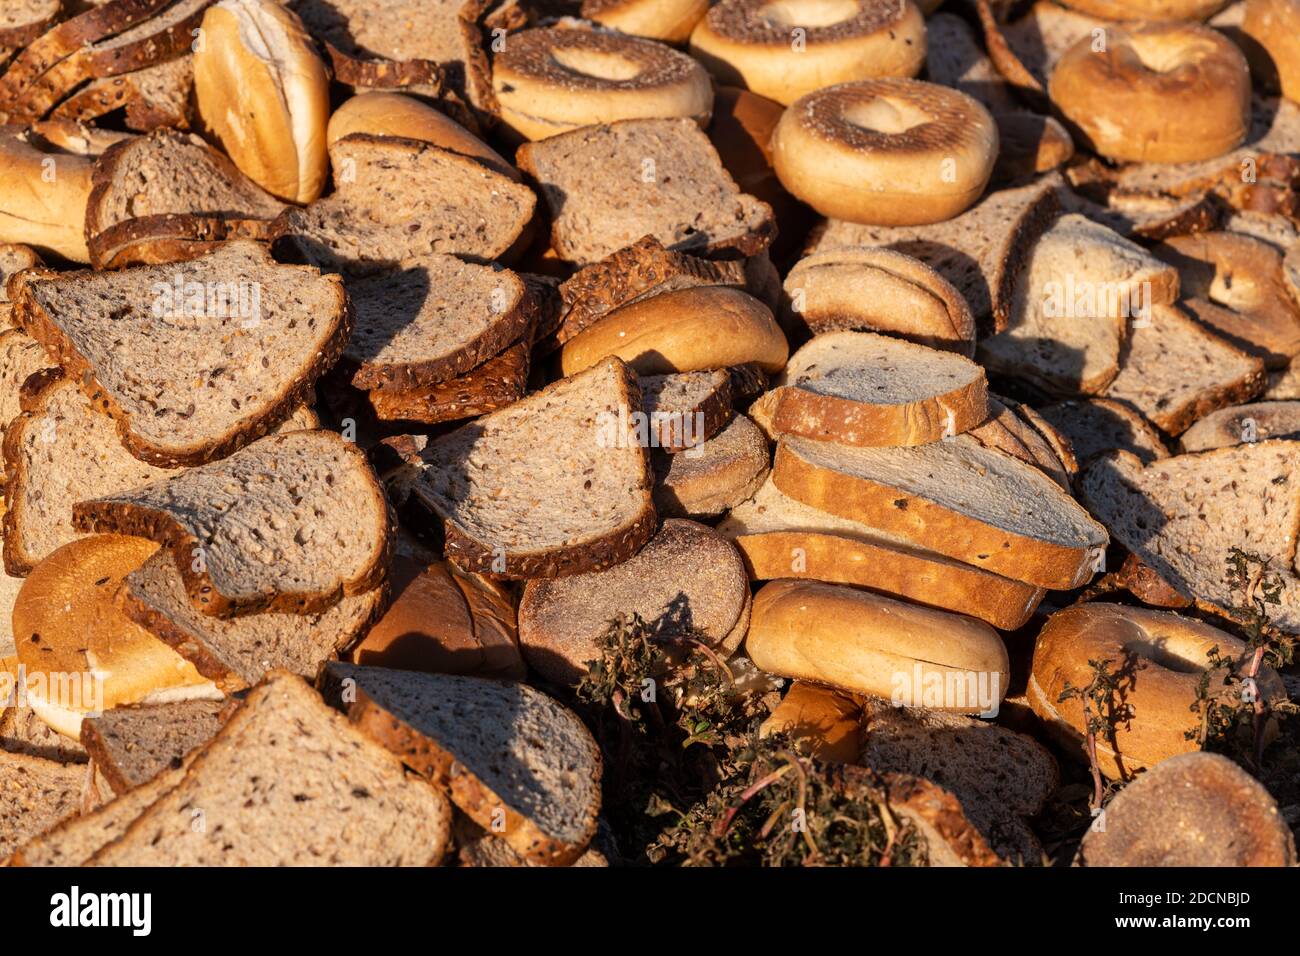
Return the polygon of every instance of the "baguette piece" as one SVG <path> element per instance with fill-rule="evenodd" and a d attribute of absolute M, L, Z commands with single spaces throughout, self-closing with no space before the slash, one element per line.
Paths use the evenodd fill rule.
<path fill-rule="evenodd" d="M 1180 446 L 1183 453 L 1196 452 L 1271 439 L 1300 439 L 1300 401 L 1280 401 L 1276 402 L 1260 402 L 1223 408 L 1202 418 L 1180 436 Z"/>
<path fill-rule="evenodd" d="M 367 392 L 366 398 L 377 419 L 384 422 L 417 422 L 423 424 L 434 424 L 481 416 L 512 404 L 525 396 L 530 366 L 530 349 L 527 339 L 521 339 L 501 352 L 463 374 L 432 385 L 403 389 L 384 387 Z"/>
<path fill-rule="evenodd" d="M 53 120 L 68 119 L 86 122 L 97 119 L 119 109 L 124 109 L 124 125 L 131 130 L 147 132 L 164 127 L 187 129 L 191 121 L 191 103 L 194 86 L 193 56 L 187 54 L 164 62 L 127 73 L 93 81 L 63 100 L 50 114 Z"/>
<path fill-rule="evenodd" d="M 182 781 L 143 812 L 121 837 L 95 853 L 89 863 L 100 866 L 195 865 L 291 866 L 306 865 L 420 866 L 439 862 L 449 845 L 451 809 L 444 797 L 422 781 L 409 778 L 400 762 L 325 705 L 316 692 L 297 676 L 275 673 L 253 691 L 212 742 L 195 757 Z M 192 807 L 202 808 L 209 824 L 201 828 L 192 826 Z"/>
<path fill-rule="evenodd" d="M 82 802 L 82 789 L 86 774 L 85 767 L 64 764 L 24 754 L 0 753 L 0 861 L 7 860 L 18 847 L 64 820 L 77 814 Z"/>
<path fill-rule="evenodd" d="M 730 421 L 733 413 L 731 376 L 725 369 L 641 377 L 639 381 L 642 397 L 642 408 L 647 418 L 649 445 L 673 454 L 692 448 L 713 437 Z"/>
<path fill-rule="evenodd" d="M 351 329 L 352 314 L 341 282 L 309 268 L 280 265 L 256 243 L 238 240 L 186 265 L 182 271 L 157 265 L 118 273 L 72 273 L 26 281 L 19 299 L 21 322 L 116 421 L 123 442 L 136 457 L 159 466 L 196 465 L 229 454 L 283 422 L 310 392 L 316 378 L 335 362 Z M 201 309 L 192 297 L 192 282 L 207 292 Z M 170 319 L 160 330 L 158 319 Z"/>
<path fill-rule="evenodd" d="M 518 167 L 538 183 L 552 218 L 551 246 L 562 259 L 583 265 L 597 261 L 651 234 L 669 249 L 749 256 L 764 250 L 775 236 L 776 224 L 769 205 L 741 191 L 722 165 L 715 149 L 692 119 L 637 119 L 586 127 L 520 146 L 516 159 Z"/>
<path fill-rule="evenodd" d="M 1096 398 L 1085 401 L 1067 401 L 1039 408 L 1038 413 L 1069 440 L 1079 465 L 1085 467 L 1097 457 L 1111 450 L 1122 450 L 1134 454 L 1145 464 L 1168 456 L 1169 452 L 1158 432 L 1148 421 L 1127 405 L 1110 399 Z"/>
<path fill-rule="evenodd" d="M 986 448 L 967 435 L 914 448 L 857 448 L 790 437 L 778 445 L 772 479 L 780 491 L 809 505 L 899 535 L 914 544 L 986 570 L 1050 589 L 1071 589 L 1089 580 L 1108 542 L 1105 530 L 1043 473 L 1007 455 Z"/>
<path fill-rule="evenodd" d="M 751 579 L 759 581 L 798 578 L 853 585 L 940 609 L 971 615 L 1005 631 L 1023 627 L 1045 595 L 1044 589 L 995 574 L 912 545 L 903 538 L 807 505 L 782 493 L 769 477 L 753 498 L 732 508 L 716 530 L 733 541 L 743 557 Z"/>
<path fill-rule="evenodd" d="M 651 537 L 656 521 L 648 456 L 629 417 L 640 408 L 640 391 L 629 368 L 613 357 L 432 442 L 421 452 L 422 471 L 412 493 L 444 521 L 446 557 L 463 569 L 506 578 L 554 577 L 603 568 L 627 559 Z M 559 456 L 533 460 L 538 447 L 551 447 Z"/>
<path fill-rule="evenodd" d="M 229 701 L 189 700 L 177 702 L 111 708 L 97 716 L 88 715 L 81 724 L 81 741 L 99 771 L 115 793 L 120 795 L 146 783 L 170 769 L 180 768 L 190 753 L 213 738 L 231 712 Z"/>
<path fill-rule="evenodd" d="M 867 332 L 841 331 L 818 335 L 792 355 L 774 389 L 758 400 L 750 411 L 770 436 L 795 435 L 810 439 L 863 447 L 921 445 L 968 431 L 988 419 L 990 408 L 983 368 L 962 356 Z"/>
<path fill-rule="evenodd" d="M 751 497 L 762 485 L 770 470 L 770 455 L 767 440 L 753 421 L 741 414 L 735 414 L 724 428 L 711 438 L 680 454 L 669 454 L 658 449 L 651 456 L 656 479 L 653 502 L 662 516 L 706 518 L 718 515 Z"/>
<path fill-rule="evenodd" d="M 499 834 L 522 858 L 554 866 L 568 865 L 581 856 L 596 833 L 601 799 L 601 761 L 599 748 L 581 721 L 562 705 L 527 685 L 461 676 L 424 674 L 335 663 L 327 667 L 327 687 L 346 696 L 348 716 L 360 730 L 386 746 L 434 784 L 449 791 L 452 801 L 475 822 Z"/>

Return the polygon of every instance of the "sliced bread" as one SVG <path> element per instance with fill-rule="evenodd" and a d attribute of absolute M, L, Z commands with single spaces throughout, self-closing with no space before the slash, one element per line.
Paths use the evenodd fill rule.
<path fill-rule="evenodd" d="M 194 83 L 193 55 L 184 55 L 164 62 L 127 73 L 93 81 L 68 97 L 51 112 L 52 119 L 69 119 L 88 122 L 124 108 L 123 122 L 128 129 L 145 132 L 164 127 L 186 129 L 191 123 L 191 101 Z"/>
<path fill-rule="evenodd" d="M 751 578 L 757 581 L 796 577 L 852 585 L 911 600 L 928 606 L 975 616 L 1003 630 L 1014 630 L 1026 622 L 1045 594 L 1042 588 L 1000 576 L 931 551 L 916 548 L 904 538 L 810 506 L 782 493 L 769 478 L 753 498 L 734 507 L 717 527 L 718 532 L 732 540 L 741 553 Z"/>
<path fill-rule="evenodd" d="M 424 674 L 335 663 L 327 668 L 327 687 L 345 706 L 352 722 L 450 795 L 453 802 L 476 823 L 503 838 L 521 857 L 550 865 L 565 865 L 580 857 L 596 833 L 601 798 L 601 759 L 598 747 L 580 720 L 563 706 L 528 685 L 461 676 Z"/>
<path fill-rule="evenodd" d="M 305 208 L 289 208 L 275 225 L 281 243 L 305 260 L 334 271 L 370 271 L 428 254 L 450 254 L 483 261 L 510 258 L 525 246 L 537 199 L 531 189 L 476 159 L 418 140 L 353 133 L 328 146 L 336 191 Z"/>
<path fill-rule="evenodd" d="M 1182 452 L 1196 452 L 1271 439 L 1300 439 L 1300 401 L 1273 401 L 1234 406 L 1221 409 L 1202 418 L 1181 435 L 1179 442 Z"/>
<path fill-rule="evenodd" d="M 46 32 L 61 18 L 64 12 L 63 0 L 12 0 L 0 13 L 0 48 L 22 48 Z"/>
<path fill-rule="evenodd" d="M 18 307 L 22 324 L 115 420 L 124 443 L 135 456 L 158 466 L 195 465 L 230 453 L 281 424 L 308 395 L 317 377 L 330 367 L 343 349 L 353 317 L 341 282 L 309 268 L 279 265 L 256 243 L 238 240 L 179 269 L 152 265 L 119 273 L 75 273 L 29 279 L 23 285 Z"/>
<path fill-rule="evenodd" d="M 857 448 L 791 437 L 778 446 L 772 478 L 780 491 L 809 505 L 900 536 L 914 544 L 996 573 L 1051 589 L 1071 589 L 1089 580 L 1108 542 L 1105 530 L 1043 472 L 983 445 L 966 435 L 947 440 L 912 448 Z"/>
<path fill-rule="evenodd" d="M 522 339 L 476 367 L 458 376 L 430 385 L 404 389 L 384 387 L 367 392 L 366 400 L 379 421 L 433 424 L 477 417 L 510 405 L 522 398 L 527 390 L 531 355 L 528 340 Z"/>
<path fill-rule="evenodd" d="M 1003 398 L 989 398 L 990 417 L 967 433 L 986 447 L 1005 453 L 1039 469 L 1069 493 L 1072 480 L 1079 468 L 1069 441 L 1028 407 Z"/>
<path fill-rule="evenodd" d="M 656 449 L 651 458 L 655 474 L 654 502 L 660 516 L 709 518 L 720 514 L 751 497 L 761 486 L 769 473 L 771 460 L 767 440 L 752 420 L 741 414 L 735 414 L 724 428 L 711 438 L 680 454 L 670 454 Z"/>
<path fill-rule="evenodd" d="M 1010 22 L 1002 22 L 988 0 L 977 0 L 977 10 L 985 35 L 985 44 L 997 69 L 1008 82 L 1027 93 L 1045 95 L 1049 76 L 1058 59 L 1081 38 L 1091 35 L 1103 22 L 1093 17 L 1068 9 L 1048 0 L 1039 0 L 1023 15 Z"/>
<path fill-rule="evenodd" d="M 0 303 L 6 303 L 10 301 L 5 287 L 10 277 L 18 272 L 41 265 L 41 258 L 32 248 L 20 244 L 0 243 Z"/>
<path fill-rule="evenodd" d="M 1168 456 L 1169 452 L 1156 429 L 1144 418 L 1126 404 L 1108 399 L 1097 398 L 1084 401 L 1067 401 L 1039 408 L 1038 413 L 1069 439 L 1079 466 L 1086 466 L 1098 456 L 1110 450 L 1122 450 L 1134 454 L 1145 464 Z"/>
<path fill-rule="evenodd" d="M 857 446 L 921 445 L 969 431 L 987 419 L 990 411 L 983 368 L 963 356 L 868 332 L 842 331 L 818 335 L 792 355 L 774 387 L 749 410 L 770 437 L 790 435 Z"/>
<path fill-rule="evenodd" d="M 670 518 L 637 555 L 611 569 L 562 579 L 529 581 L 519 607 L 519 637 L 524 657 L 531 668 L 557 684 L 572 686 L 588 673 L 588 665 L 601 659 L 600 639 L 618 615 L 639 615 L 650 628 L 654 638 L 665 643 L 700 641 L 725 658 L 738 649 L 748 623 L 749 583 L 738 551 L 716 531 L 694 522 Z"/>
<path fill-rule="evenodd" d="M 5 427 L 21 413 L 20 392 L 23 385 L 31 375 L 48 367 L 52 364 L 41 345 L 17 329 L 6 329 L 0 332 L 0 438 L 3 437 Z"/>
<path fill-rule="evenodd" d="M 730 421 L 733 412 L 731 378 L 726 369 L 648 376 L 639 379 L 642 397 L 642 409 L 647 419 L 650 446 L 674 453 L 692 448 L 713 437 Z"/>
<path fill-rule="evenodd" d="M 146 809 L 120 837 L 94 854 L 92 866 L 286 866 L 303 865 L 422 866 L 439 862 L 449 845 L 451 810 L 444 797 L 425 782 L 408 777 L 400 761 L 357 730 L 323 702 L 317 692 L 296 676 L 276 673 L 252 692 L 215 738 L 194 759 L 181 782 Z"/>
<path fill-rule="evenodd" d="M 86 773 L 84 766 L 62 764 L 38 757 L 9 753 L 0 753 L 0 861 L 7 860 L 19 846 L 79 812 Z"/>
<path fill-rule="evenodd" d="M 649 234 L 670 250 L 753 255 L 765 249 L 775 235 L 776 225 L 769 205 L 740 191 L 721 163 L 716 150 L 692 119 L 639 119 L 586 127 L 521 146 L 516 164 L 538 183 L 552 219 L 551 245 L 562 259 L 581 264 L 596 262 Z"/>
<path fill-rule="evenodd" d="M 421 454 L 424 468 L 412 492 L 444 520 L 446 557 L 464 569 L 507 578 L 552 577 L 603 568 L 629 558 L 651 537 L 655 523 L 649 460 L 630 417 L 640 406 L 639 388 L 628 366 L 617 359 L 607 359 L 587 370 L 555 383 L 522 400 L 429 443 Z"/>
<path fill-rule="evenodd" d="M 79 742 L 57 733 L 34 712 L 27 702 L 18 701 L 0 716 L 0 751 L 37 757 L 62 764 L 80 764 L 83 770 L 89 758 Z"/>
<path fill-rule="evenodd" d="M 179 768 L 190 753 L 213 738 L 231 712 L 228 701 L 189 700 L 177 702 L 113 708 L 98 715 L 86 716 L 81 725 L 81 742 L 115 794 L 122 794 L 146 783 L 167 770 Z"/>

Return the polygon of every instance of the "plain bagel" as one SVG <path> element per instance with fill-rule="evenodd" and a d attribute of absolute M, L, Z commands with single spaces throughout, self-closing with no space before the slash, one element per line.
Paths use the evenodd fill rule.
<path fill-rule="evenodd" d="M 986 108 L 962 92 L 922 81 L 892 78 L 842 84 L 804 96 L 786 111 L 773 136 L 773 165 L 784 187 L 825 216 L 856 223 L 894 226 L 927 224 L 948 220 L 970 207 L 982 193 L 992 173 L 999 146 L 997 126 Z"/>
<path fill-rule="evenodd" d="M 665 118 L 690 118 L 705 126 L 711 114 L 713 91 L 707 72 L 691 58 L 660 43 L 611 32 L 584 29 L 540 28 L 512 34 L 494 62 L 493 81 L 503 124 L 523 139 L 538 140 L 584 126 L 630 119 Z"/>
<path fill-rule="evenodd" d="M 695 26 L 708 10 L 710 0 L 583 0 L 581 11 L 583 18 L 626 34 L 677 44 L 685 43 Z"/>
<path fill-rule="evenodd" d="M 1104 51 L 1096 52 L 1092 35 L 1082 38 L 1066 51 L 1054 68 L 1049 81 L 1049 96 L 1099 154 L 1117 161 L 1176 163 L 1213 159 L 1241 145 L 1249 130 L 1251 85 L 1248 65 L 1239 48 L 1216 30 L 1192 23 L 1148 23 L 1109 27 L 1106 31 Z"/>
<path fill-rule="evenodd" d="M 1066 750 L 1083 758 L 1082 741 L 1086 723 L 1082 702 L 1076 697 L 1059 700 L 1067 685 L 1085 689 L 1095 677 L 1089 661 L 1111 661 L 1109 673 L 1119 680 L 1115 714 L 1097 714 L 1114 727 L 1096 740 L 1099 769 L 1110 779 L 1125 779 L 1170 757 L 1200 749 L 1197 742 L 1184 736 L 1198 729 L 1201 717 L 1192 709 L 1198 700 L 1198 687 L 1208 666 L 1211 647 L 1240 665 L 1249 655 L 1249 647 L 1236 637 L 1203 622 L 1169 612 L 1104 603 L 1091 603 L 1071 607 L 1050 616 L 1036 642 L 1027 695 L 1032 709 Z M 1257 683 L 1266 700 L 1285 693 L 1279 677 L 1270 668 L 1262 668 Z M 1223 672 L 1212 672 L 1208 691 L 1212 696 L 1225 690 Z M 1131 720 L 1124 721 L 1121 708 L 1131 708 Z"/>
<path fill-rule="evenodd" d="M 877 77 L 915 77 L 927 56 L 924 16 L 912 0 L 722 0 L 695 26 L 689 49 L 722 83 L 739 86 L 787 105 L 808 93 L 836 84 Z"/>

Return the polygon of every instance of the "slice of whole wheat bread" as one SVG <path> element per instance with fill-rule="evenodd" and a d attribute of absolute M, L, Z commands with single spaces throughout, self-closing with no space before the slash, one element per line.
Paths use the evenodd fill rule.
<path fill-rule="evenodd" d="M 63 13 L 63 0 L 10 0 L 0 12 L 0 48 L 21 48 L 46 32 L 60 19 Z"/>
<path fill-rule="evenodd" d="M 379 421 L 433 424 L 477 417 L 510 405 L 522 398 L 527 390 L 531 354 L 528 341 L 521 339 L 497 355 L 463 374 L 429 386 L 420 386 L 410 389 L 381 388 L 369 391 L 365 399 Z"/>
<path fill-rule="evenodd" d="M 581 855 L 596 833 L 600 801 L 601 758 L 598 747 L 581 721 L 559 703 L 526 685 L 464 676 L 427 674 L 334 663 L 326 669 L 328 693 L 345 704 L 350 719 L 363 732 L 390 749 L 421 774 L 449 791 L 452 801 L 475 822 L 497 834 L 524 858 L 552 865 L 567 865 Z"/>
<path fill-rule="evenodd" d="M 7 860 L 19 846 L 67 818 L 78 814 L 82 801 L 82 789 L 87 774 L 84 766 L 62 764 L 38 757 L 9 753 L 0 753 L 0 861 Z"/>
<path fill-rule="evenodd" d="M 1271 401 L 1227 407 L 1212 413 L 1199 420 L 1179 437 L 1182 452 L 1194 452 L 1271 439 L 1300 439 L 1300 401 Z"/>
<path fill-rule="evenodd" d="M 1039 408 L 1037 412 L 1070 440 L 1079 465 L 1085 467 L 1095 458 L 1108 451 L 1118 449 L 1133 453 L 1145 464 L 1168 456 L 1169 452 L 1156 429 L 1144 418 L 1127 405 L 1113 400 L 1096 398 L 1085 401 L 1067 401 Z"/>
<path fill-rule="evenodd" d="M 120 795 L 146 783 L 167 770 L 179 768 L 188 754 L 213 738 L 230 713 L 229 701 L 188 700 L 177 702 L 112 708 L 96 716 L 88 716 L 82 721 L 81 742 L 115 793 Z"/>
<path fill-rule="evenodd" d="M 639 379 L 642 397 L 642 409 L 648 418 L 652 445 L 673 454 L 694 447 L 716 435 L 731 419 L 733 411 L 731 378 L 726 369 L 646 376 Z"/>
<path fill-rule="evenodd" d="M 192 55 L 185 55 L 151 66 L 120 75 L 92 81 L 67 98 L 51 112 L 51 119 L 65 118 L 89 122 L 120 109 L 125 109 L 123 121 L 128 129 L 145 132 L 164 127 L 186 129 L 191 121 L 191 100 L 194 84 Z"/>

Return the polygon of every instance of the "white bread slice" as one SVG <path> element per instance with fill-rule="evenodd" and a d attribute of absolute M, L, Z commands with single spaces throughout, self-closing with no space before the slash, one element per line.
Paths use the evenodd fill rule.
<path fill-rule="evenodd" d="M 1029 407 L 1004 398 L 989 398 L 990 414 L 987 420 L 967 433 L 985 446 L 1005 453 L 1037 468 L 1049 476 L 1069 494 L 1072 489 L 1072 481 L 1079 469 L 1069 440 Z"/>
<path fill-rule="evenodd" d="M 782 493 L 769 478 L 752 499 L 732 508 L 716 529 L 736 544 L 752 579 L 804 578 L 857 586 L 907 599 L 920 604 L 974 616 L 1004 630 L 1013 630 L 1025 624 L 1046 593 L 1042 588 L 1001 576 L 912 545 L 904 538 L 810 506 Z"/>
<path fill-rule="evenodd" d="M 912 448 L 857 448 L 790 437 L 778 445 L 772 480 L 782 492 L 812 506 L 903 537 L 911 543 L 992 572 L 1051 589 L 1071 589 L 1089 580 L 1108 542 L 1105 530 L 1044 473 L 1014 458 L 984 447 L 968 435 Z"/>
<path fill-rule="evenodd" d="M 817 335 L 790 358 L 774 389 L 757 401 L 750 412 L 770 436 L 788 435 L 859 446 L 921 445 L 968 431 L 983 422 L 990 414 L 984 370 L 963 356 L 868 332 L 840 331 Z"/>
<path fill-rule="evenodd" d="M 1202 418 L 1180 436 L 1180 448 L 1185 453 L 1201 451 L 1270 439 L 1300 439 L 1300 401 L 1266 401 L 1223 408 Z"/>

